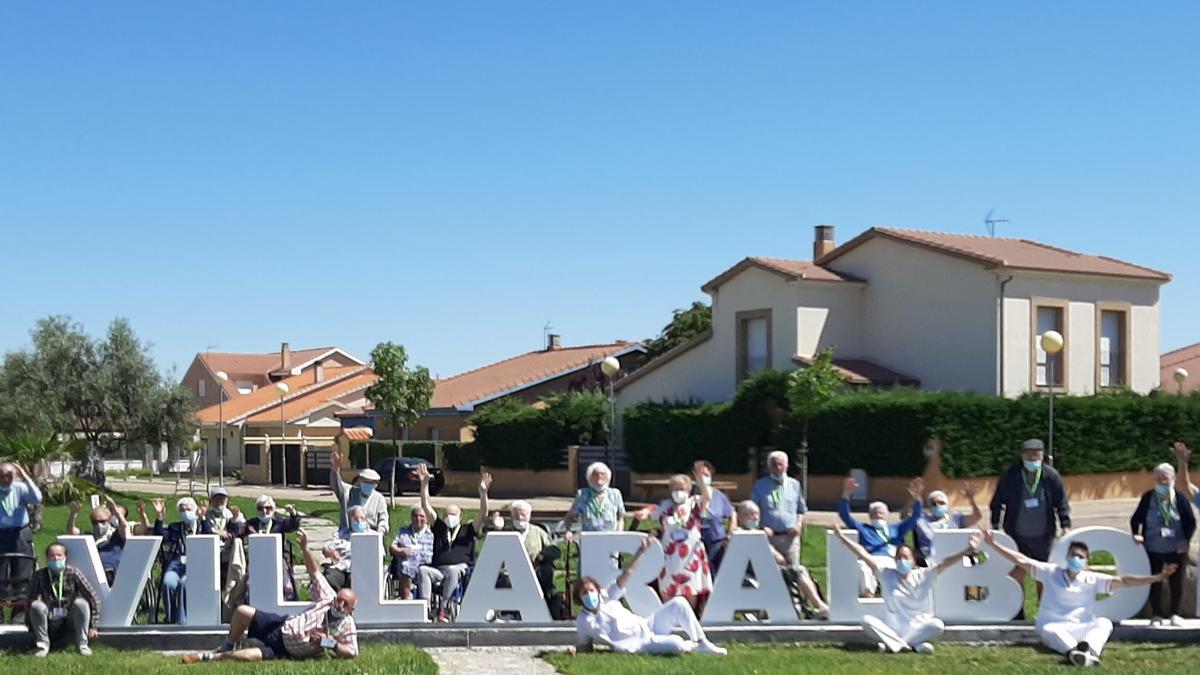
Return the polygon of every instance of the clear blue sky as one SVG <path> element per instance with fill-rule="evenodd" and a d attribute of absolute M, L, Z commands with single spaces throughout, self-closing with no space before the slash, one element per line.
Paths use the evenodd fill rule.
<path fill-rule="evenodd" d="M 1163 350 L 1200 341 L 1200 275 L 1194 263 L 1200 241 L 1200 5 L 1194 2 L 982 3 L 564 3 L 106 3 L 13 1 L 0 4 L 0 226 L 6 251 L 0 267 L 0 349 L 18 349 L 38 316 L 68 313 L 99 334 L 114 315 L 129 316 L 163 368 L 183 367 L 208 344 L 230 352 L 338 344 L 364 357 L 385 338 L 406 344 L 415 361 L 444 376 L 539 346 L 548 319 L 569 344 L 650 337 L 673 310 L 703 297 L 698 286 L 746 254 L 808 258 L 813 224 L 835 223 L 841 242 L 871 224 L 980 233 L 989 207 L 1012 221 L 1000 233 L 1127 259 L 1175 274 L 1162 293 Z"/>

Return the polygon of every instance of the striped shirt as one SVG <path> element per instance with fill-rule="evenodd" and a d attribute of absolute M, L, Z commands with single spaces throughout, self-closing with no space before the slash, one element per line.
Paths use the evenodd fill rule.
<path fill-rule="evenodd" d="M 287 619 L 282 628 L 283 643 L 291 656 L 300 658 L 317 656 L 324 652 L 318 641 L 315 645 L 310 639 L 315 635 L 327 635 L 333 638 L 338 644 L 346 647 L 353 656 L 358 656 L 357 633 L 355 622 L 351 616 L 344 617 L 340 622 L 333 621 L 328 615 L 328 611 L 336 597 L 336 593 L 321 574 L 312 575 L 309 588 L 313 603 L 304 611 Z"/>
<path fill-rule="evenodd" d="M 50 609 L 59 608 L 67 609 L 77 598 L 82 597 L 88 603 L 90 610 L 89 629 L 97 629 L 99 618 L 99 600 L 95 591 L 80 572 L 74 566 L 67 566 L 61 576 L 47 568 L 39 569 L 33 576 L 30 583 L 30 598 L 42 600 Z"/>

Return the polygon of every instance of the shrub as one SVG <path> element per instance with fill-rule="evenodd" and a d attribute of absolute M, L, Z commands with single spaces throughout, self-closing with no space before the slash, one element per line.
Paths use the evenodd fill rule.
<path fill-rule="evenodd" d="M 513 399 L 503 399 L 487 406 L 472 416 L 469 421 L 475 428 L 476 438 L 472 449 L 483 464 L 491 467 L 541 470 L 561 467 L 564 463 L 564 450 L 568 445 L 604 443 L 607 436 L 608 399 L 596 392 L 572 392 L 545 398 L 536 407 Z"/>

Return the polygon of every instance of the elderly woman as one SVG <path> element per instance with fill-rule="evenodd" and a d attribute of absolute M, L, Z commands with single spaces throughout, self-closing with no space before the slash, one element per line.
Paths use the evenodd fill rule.
<path fill-rule="evenodd" d="M 575 500 L 563 521 L 563 526 L 567 531 L 567 542 L 571 541 L 570 529 L 576 519 L 580 520 L 582 531 L 620 531 L 624 530 L 625 507 L 621 492 L 610 486 L 612 473 L 608 466 L 601 462 L 595 462 L 588 467 L 586 473 L 589 486 L 578 491 Z"/>
<path fill-rule="evenodd" d="M 928 561 L 931 557 L 933 536 L 934 532 L 942 530 L 973 528 L 983 516 L 981 510 L 975 499 L 976 493 L 974 489 L 968 488 L 961 493 L 967 499 L 972 509 L 970 513 L 950 511 L 949 498 L 946 492 L 939 490 L 931 491 L 927 498 L 928 509 L 916 523 L 915 532 L 918 547 L 918 553 L 921 560 Z"/>
<path fill-rule="evenodd" d="M 701 533 L 702 514 L 709 509 L 712 494 L 710 484 L 700 480 L 695 481 L 686 474 L 677 474 L 669 479 L 670 498 L 653 507 L 640 510 L 634 517 L 639 521 L 655 516 L 659 520 L 665 557 L 664 566 L 658 578 L 659 593 L 664 601 L 681 595 L 694 607 L 699 599 L 711 592 L 713 586 L 711 567 Z M 698 477 L 704 474 L 701 462 L 696 462 L 692 473 Z M 699 485 L 700 495 L 692 495 L 694 485 Z"/>
<path fill-rule="evenodd" d="M 720 490 L 712 487 L 712 481 L 715 474 L 715 468 L 712 463 L 706 460 L 696 462 L 698 481 L 708 485 L 711 491 L 710 504 L 701 515 L 701 535 L 714 575 L 719 571 L 720 563 L 723 557 L 730 532 L 737 530 L 733 505 L 726 495 Z"/>
<path fill-rule="evenodd" d="M 822 598 L 806 567 L 801 564 L 791 565 L 787 557 L 772 546 L 771 550 L 775 560 L 783 573 L 784 578 L 793 594 L 799 592 L 815 610 L 815 617 L 824 620 L 828 618 L 829 606 Z M 738 529 L 745 531 L 762 531 L 760 509 L 757 503 L 752 500 L 740 502 L 736 511 Z"/>
<path fill-rule="evenodd" d="M 1164 613 L 1162 605 L 1162 581 L 1153 582 L 1150 590 L 1150 601 L 1152 612 L 1151 625 L 1166 623 L 1168 615 L 1170 625 L 1183 626 L 1179 611 L 1185 574 L 1184 559 L 1197 524 L 1187 496 L 1175 487 L 1176 471 L 1169 463 L 1157 465 L 1153 473 L 1155 487 L 1143 494 L 1130 521 L 1134 541 L 1144 546 L 1150 562 L 1151 575 L 1159 574 L 1167 564 L 1179 565 L 1168 580 L 1170 595 L 1170 613 Z"/>
<path fill-rule="evenodd" d="M 296 532 L 300 529 L 301 519 L 294 506 L 289 504 L 284 507 L 288 517 L 281 516 L 277 512 L 275 500 L 271 496 L 263 494 L 256 499 L 256 517 L 245 520 L 243 534 L 276 534 L 285 535 Z M 294 601 L 297 597 L 291 574 L 283 574 L 282 582 L 285 599 Z M 284 557 L 284 570 L 290 570 L 290 562 Z"/>
<path fill-rule="evenodd" d="M 208 522 L 200 519 L 197 503 L 190 497 L 182 497 L 177 502 L 177 510 L 180 520 L 164 526 L 165 502 L 162 498 L 153 499 L 152 503 L 156 512 L 156 518 L 153 531 L 155 536 L 161 537 L 165 545 L 173 545 L 162 576 L 162 594 L 167 623 L 187 624 L 185 583 L 186 579 L 187 545 L 186 537 L 201 534 L 213 534 Z"/>
<path fill-rule="evenodd" d="M 363 533 L 368 531 L 368 521 L 365 509 L 360 506 L 353 506 L 348 511 L 349 529 L 338 531 L 323 547 L 322 554 L 329 561 L 323 566 L 322 573 L 326 580 L 334 591 L 339 591 L 343 588 L 351 588 L 351 557 L 352 551 L 350 537 L 351 533 Z"/>

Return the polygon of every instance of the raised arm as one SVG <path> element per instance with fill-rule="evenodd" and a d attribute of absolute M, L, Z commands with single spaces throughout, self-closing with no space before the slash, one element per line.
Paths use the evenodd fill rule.
<path fill-rule="evenodd" d="M 999 476 L 989 505 L 991 529 L 994 530 L 999 529 L 1001 525 L 1001 518 L 1004 504 L 1002 496 L 1005 486 L 1005 478 L 1008 473 L 1004 473 Z"/>
<path fill-rule="evenodd" d="M 839 503 L 838 514 L 844 524 L 848 527 L 858 530 L 859 524 L 852 516 L 850 499 L 853 493 L 859 486 L 858 482 L 852 477 L 847 477 L 843 482 L 842 496 Z"/>
<path fill-rule="evenodd" d="M 976 490 L 970 486 L 962 491 L 962 495 L 967 499 L 972 509 L 971 514 L 964 519 L 963 523 L 965 527 L 973 527 L 977 525 L 982 518 L 982 512 L 976 500 Z"/>
<path fill-rule="evenodd" d="M 1185 443 L 1181 442 L 1175 442 L 1173 447 L 1177 460 L 1177 482 L 1181 482 L 1189 498 L 1195 502 L 1198 490 L 1197 486 L 1190 481 L 1189 466 L 1191 451 Z"/>
<path fill-rule="evenodd" d="M 473 523 L 476 534 L 483 531 L 485 520 L 489 510 L 488 492 L 492 483 L 492 475 L 488 472 L 482 472 L 479 486 L 480 506 Z"/>
<path fill-rule="evenodd" d="M 437 520 L 436 512 L 433 509 L 429 492 L 429 485 L 430 475 L 427 466 L 423 463 L 417 464 L 417 474 L 420 484 L 420 502 L 422 509 L 425 513 L 429 523 L 431 524 Z"/>
<path fill-rule="evenodd" d="M 336 449 L 331 451 L 330 456 L 331 471 L 330 472 L 330 484 L 334 495 L 338 502 L 344 506 L 347 494 L 350 488 L 341 477 L 340 470 L 343 464 L 344 460 L 340 452 Z"/>
<path fill-rule="evenodd" d="M 1124 575 L 1114 578 L 1110 583 L 1110 588 L 1113 589 L 1146 585 L 1159 582 L 1164 581 L 1174 574 L 1178 570 L 1178 565 L 1174 563 L 1165 564 L 1159 574 L 1146 576 L 1140 575 Z"/>
<path fill-rule="evenodd" d="M 310 579 L 320 574 L 320 568 L 315 556 L 309 547 L 309 541 L 308 536 L 305 530 L 301 529 L 297 531 L 299 543 L 301 548 L 305 566 Z"/>
<path fill-rule="evenodd" d="M 993 550 L 1027 572 L 1031 572 L 1033 567 L 1033 561 L 1029 558 L 1017 551 L 1012 550 L 996 542 L 994 538 L 994 532 L 989 529 L 982 529 L 981 532 L 983 539 Z"/>
<path fill-rule="evenodd" d="M 880 570 L 874 558 L 858 543 L 849 539 L 841 529 L 836 527 L 831 530 L 837 539 L 842 542 L 845 546 L 869 567 L 876 576 L 880 575 Z"/>
<path fill-rule="evenodd" d="M 121 514 L 117 504 L 111 495 L 106 495 L 106 507 L 110 513 L 111 518 L 116 522 L 112 525 L 116 530 L 114 536 L 119 536 L 124 541 L 127 525 L 126 520 Z"/>
<path fill-rule="evenodd" d="M 918 477 L 912 480 L 909 485 L 907 490 L 912 503 L 912 510 L 908 517 L 898 524 L 898 535 L 902 537 L 916 526 L 917 522 L 921 519 L 923 512 L 923 500 L 922 496 L 924 489 L 924 483 L 922 478 Z"/>
<path fill-rule="evenodd" d="M 692 472 L 693 480 L 700 487 L 700 509 L 701 513 L 707 511 L 711 503 L 712 497 L 712 489 L 710 484 L 708 484 L 702 479 L 704 466 L 702 462 L 698 461 L 694 463 Z"/>
<path fill-rule="evenodd" d="M 20 475 L 20 479 L 26 484 L 27 491 L 22 498 L 26 505 L 35 505 L 42 502 L 42 495 L 36 483 L 26 471 L 24 467 L 17 462 L 11 462 Z"/>
<path fill-rule="evenodd" d="M 80 535 L 81 533 L 77 526 L 77 520 L 81 507 L 80 503 L 77 501 L 72 501 L 68 504 L 69 512 L 66 530 L 66 534 L 71 535 Z"/>
<path fill-rule="evenodd" d="M 617 579 L 616 583 L 622 590 L 626 589 L 630 578 L 638 565 L 643 555 L 653 542 L 652 536 L 644 536 L 638 550 L 627 566 Z"/>
<path fill-rule="evenodd" d="M 970 539 L 967 547 L 960 552 L 948 557 L 934 567 L 935 574 L 939 574 L 956 565 L 960 564 L 963 558 L 976 552 L 982 540 L 982 536 L 980 532 L 976 532 Z"/>

